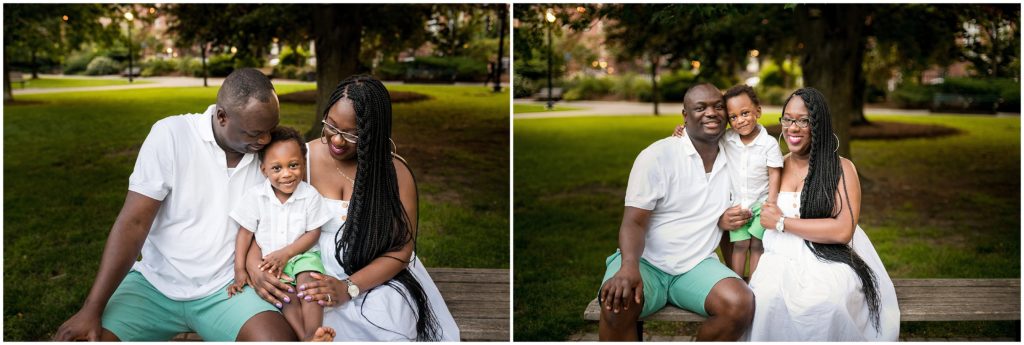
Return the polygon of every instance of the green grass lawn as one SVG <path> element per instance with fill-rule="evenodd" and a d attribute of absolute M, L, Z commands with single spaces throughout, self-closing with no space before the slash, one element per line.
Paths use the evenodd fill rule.
<path fill-rule="evenodd" d="M 930 139 L 853 141 L 852 155 L 863 184 L 861 223 L 893 278 L 1020 278 L 1020 117 L 936 116 L 875 116 L 868 119 L 945 125 L 963 130 L 966 134 Z M 564 340 L 575 332 L 596 332 L 596 324 L 582 321 L 581 311 L 596 294 L 604 269 L 604 259 L 615 251 L 627 179 L 636 155 L 651 143 L 669 135 L 681 117 L 636 116 L 541 119 L 518 119 L 514 121 L 514 246 L 515 340 Z M 902 323 L 901 336 L 942 337 L 1020 337 L 1019 322 Z M 671 333 L 679 329 L 681 324 L 650 323 L 648 331 Z M 762 124 L 777 123 L 779 114 L 765 114 Z"/>
<path fill-rule="evenodd" d="M 142 142 L 154 122 L 169 115 L 204 111 L 215 99 L 217 87 L 205 88 L 169 88 L 18 96 L 27 104 L 4 107 L 4 282 L 4 339 L 20 341 L 48 340 L 63 321 L 80 308 L 94 279 L 106 238 L 127 193 L 127 182 Z M 394 137 L 400 153 L 407 158 L 418 179 L 421 202 L 418 253 L 427 267 L 470 267 L 509 268 L 509 149 L 508 92 L 494 94 L 479 87 L 396 85 L 389 88 L 433 95 L 432 101 L 394 105 Z M 316 106 L 285 103 L 282 107 L 282 124 L 305 130 L 311 125 Z M 279 94 L 313 88 L 309 85 L 279 85 Z"/>
<path fill-rule="evenodd" d="M 584 109 L 579 107 L 574 107 L 564 106 L 559 104 L 555 104 L 553 110 L 548 110 L 545 105 L 529 104 L 513 104 L 513 113 L 517 114 L 524 113 L 547 112 L 562 111 L 577 110 Z"/>
<path fill-rule="evenodd" d="M 28 79 L 30 76 L 26 74 L 25 89 L 39 89 L 60 88 L 83 87 L 122 85 L 128 85 L 129 83 L 127 79 L 84 78 L 50 78 Z M 20 83 L 12 82 L 11 86 L 13 90 L 18 90 L 22 89 Z M 137 79 L 131 84 L 148 84 L 153 82 Z"/>

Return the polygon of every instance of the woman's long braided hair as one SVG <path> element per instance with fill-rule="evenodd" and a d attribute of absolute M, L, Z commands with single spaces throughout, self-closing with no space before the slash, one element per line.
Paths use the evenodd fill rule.
<path fill-rule="evenodd" d="M 389 92 L 379 80 L 367 75 L 356 75 L 341 81 L 332 94 L 323 116 L 327 116 L 330 108 L 341 99 L 350 100 L 356 115 L 358 141 L 356 145 L 357 168 L 348 216 L 335 238 L 336 248 L 335 257 L 348 275 L 353 274 L 388 252 L 399 250 L 411 241 L 415 244 L 415 232 L 399 197 L 399 188 L 391 148 L 392 109 Z M 417 340 L 424 341 L 438 340 L 439 328 L 423 288 L 406 267 L 385 284 L 399 291 L 409 304 L 415 304 L 417 312 Z M 399 288 L 398 284 L 404 286 L 408 296 Z M 407 263 L 402 259 L 386 256 Z M 394 332 L 377 325 L 382 329 Z"/>
<path fill-rule="evenodd" d="M 843 211 L 843 200 L 847 209 L 852 213 L 848 193 L 838 195 L 839 203 L 837 208 L 837 191 L 840 178 L 844 181 L 843 186 L 845 191 L 845 177 L 842 170 L 840 158 L 837 152 L 838 140 L 833 134 L 831 113 L 823 94 L 814 88 L 802 88 L 790 95 L 783 106 L 784 110 L 793 96 L 799 96 L 804 102 L 808 110 L 811 124 L 811 133 L 810 154 L 808 171 L 801 193 L 800 218 L 837 218 Z M 877 331 L 879 327 L 879 297 L 877 280 L 874 274 L 864 261 L 848 244 L 831 244 L 817 243 L 805 240 L 805 244 L 820 261 L 841 263 L 851 266 L 861 281 L 872 324 Z"/>

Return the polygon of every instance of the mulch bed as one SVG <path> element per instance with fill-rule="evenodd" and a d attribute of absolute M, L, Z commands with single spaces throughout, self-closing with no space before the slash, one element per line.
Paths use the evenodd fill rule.
<path fill-rule="evenodd" d="M 869 140 L 880 139 L 889 140 L 919 138 L 933 138 L 959 134 L 961 133 L 958 129 L 937 125 L 930 125 L 903 123 L 873 120 L 867 125 L 862 125 L 851 127 L 851 133 L 852 139 L 859 140 Z M 773 136 L 778 136 L 781 129 L 781 125 L 774 125 L 766 126 L 766 130 Z"/>
<path fill-rule="evenodd" d="M 317 92 L 316 90 L 307 90 L 305 91 L 301 91 L 279 95 L 278 97 L 280 102 L 301 103 L 316 104 Z M 427 95 L 414 92 L 400 91 L 389 91 L 392 103 L 408 103 L 432 99 Z"/>

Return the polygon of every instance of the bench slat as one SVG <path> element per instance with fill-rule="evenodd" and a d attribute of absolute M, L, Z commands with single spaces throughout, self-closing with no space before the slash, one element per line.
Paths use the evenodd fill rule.
<path fill-rule="evenodd" d="M 894 283 L 901 312 L 901 321 L 965 321 L 1020 320 L 1020 279 L 895 279 Z M 670 305 L 644 320 L 700 322 L 706 318 Z M 600 310 L 596 299 L 591 301 L 584 312 L 584 320 L 600 320 Z"/>

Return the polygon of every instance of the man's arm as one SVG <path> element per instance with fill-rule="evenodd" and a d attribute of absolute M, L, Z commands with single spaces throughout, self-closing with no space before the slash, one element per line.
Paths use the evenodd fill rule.
<path fill-rule="evenodd" d="M 617 314 L 621 308 L 628 309 L 630 297 L 638 304 L 642 304 L 643 290 L 643 284 L 639 269 L 640 260 L 645 244 L 645 235 L 652 211 L 626 206 L 619 232 L 619 245 L 621 253 L 621 266 L 618 272 L 601 287 L 600 302 L 608 309 Z"/>
<path fill-rule="evenodd" d="M 162 202 L 129 190 L 123 206 L 109 234 L 102 256 L 98 273 L 86 300 L 82 308 L 59 328 L 55 336 L 55 340 L 62 341 L 81 340 L 97 340 L 102 332 L 100 320 L 106 305 L 112 295 L 138 257 L 144 242 Z"/>

